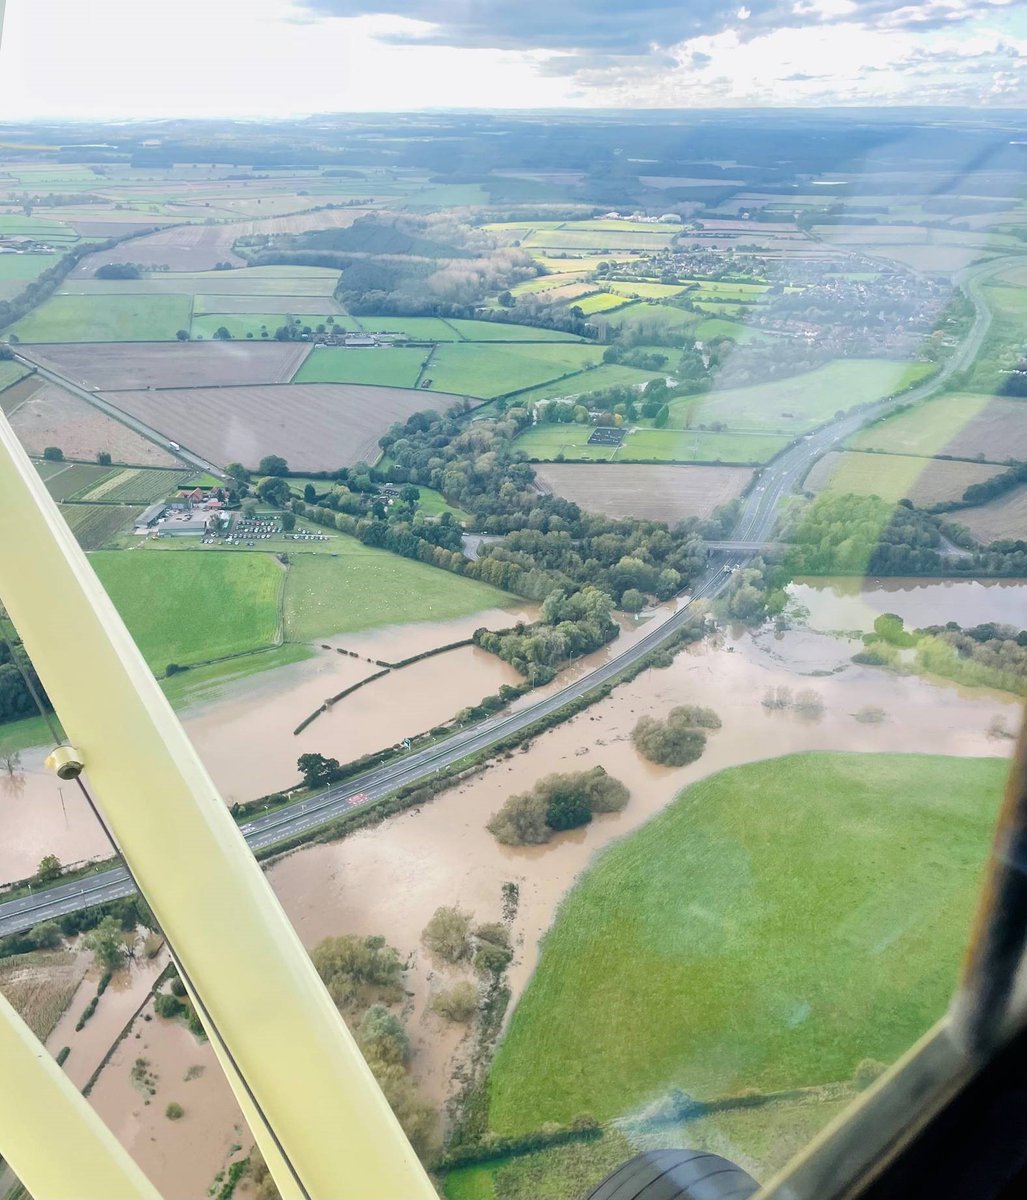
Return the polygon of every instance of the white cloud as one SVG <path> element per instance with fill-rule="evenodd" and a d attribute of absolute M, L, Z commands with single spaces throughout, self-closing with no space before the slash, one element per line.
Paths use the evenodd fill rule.
<path fill-rule="evenodd" d="M 794 25 L 767 26 L 757 4 L 739 6 L 724 30 L 632 56 L 459 48 L 418 42 L 436 29 L 429 22 L 384 16 L 318 19 L 294 0 L 179 0 L 172 6 L 129 0 L 8 0 L 5 35 L 0 54 L 0 117 L 285 116 L 321 111 L 411 110 L 430 107 L 687 106 L 862 103 L 1027 103 L 1027 72 L 1015 72 L 1016 56 L 1027 54 L 1027 21 L 1013 0 L 926 0 L 861 18 L 857 0 L 784 0 Z"/>

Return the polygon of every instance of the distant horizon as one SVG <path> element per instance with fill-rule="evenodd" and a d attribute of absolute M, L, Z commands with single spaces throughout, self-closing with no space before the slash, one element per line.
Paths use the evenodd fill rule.
<path fill-rule="evenodd" d="M 7 0 L 0 59 L 0 112 L 9 121 L 193 119 L 295 119 L 317 113 L 472 111 L 700 111 L 755 108 L 809 110 L 898 107 L 1002 111 L 1027 107 L 1027 8 L 1007 0 L 923 0 L 706 0 L 638 0 L 628 8 L 613 0 L 520 0 L 516 6 L 483 0 L 472 6 L 447 0 L 252 0 L 246 5 L 177 0 L 173 11 L 126 0 Z"/>

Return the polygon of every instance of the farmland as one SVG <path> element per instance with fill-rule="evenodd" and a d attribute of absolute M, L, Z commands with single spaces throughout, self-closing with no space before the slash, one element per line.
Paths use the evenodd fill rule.
<path fill-rule="evenodd" d="M 488 608 L 508 604 L 511 596 L 492 587 L 380 550 L 365 547 L 355 539 L 340 536 L 332 546 L 339 551 L 339 558 L 316 554 L 297 554 L 292 557 L 285 593 L 285 627 L 287 640 L 302 642 L 380 626 L 422 620 L 447 620 Z"/>
<path fill-rule="evenodd" d="M 847 360 L 831 362 L 815 370 L 762 385 L 710 392 L 698 397 L 685 397 L 671 401 L 671 424 L 690 426 L 721 422 L 730 428 L 795 433 L 811 428 L 832 417 L 838 410 L 846 410 L 882 398 L 928 375 L 933 368 L 928 364 L 904 364 L 881 360 Z"/>
<path fill-rule="evenodd" d="M 90 556 L 90 561 L 154 673 L 163 675 L 168 663 L 189 664 L 252 651 L 278 641 L 278 596 L 285 576 L 282 568 L 268 555 L 254 554 L 149 553 L 144 551 L 101 551 Z"/>
<path fill-rule="evenodd" d="M 857 450 L 883 450 L 890 453 L 932 456 L 942 454 L 966 458 L 980 457 L 991 462 L 1005 462 L 1010 459 L 1027 460 L 1027 407 L 1022 401 L 975 394 L 958 393 L 944 395 L 927 401 L 915 408 L 877 422 L 851 439 L 848 445 Z"/>
<path fill-rule="evenodd" d="M 24 356 L 51 368 L 82 386 L 102 391 L 152 388 L 195 387 L 288 382 L 310 351 L 309 344 L 272 342 L 268 343 L 175 342 L 97 346 L 77 344 L 62 344 L 27 350 Z"/>
<path fill-rule="evenodd" d="M 817 463 L 807 477 L 804 485 L 807 490 L 817 493 L 828 491 L 837 494 L 875 495 L 893 503 L 906 498 L 922 506 L 960 499 L 968 486 L 985 481 L 1003 470 L 999 466 L 889 454 L 885 455 L 854 452 L 830 452 Z"/>
<path fill-rule="evenodd" d="M 570 342 L 582 343 L 583 339 L 563 331 L 516 324 L 503 321 L 480 321 L 455 318 L 445 322 L 463 338 L 469 341 L 502 342 Z"/>
<path fill-rule="evenodd" d="M 572 302 L 574 307 L 578 308 L 586 317 L 599 313 L 619 308 L 629 303 L 628 299 L 622 296 L 607 292 L 595 292 Z"/>
<path fill-rule="evenodd" d="M 528 235 L 521 244 L 527 249 L 578 249 L 603 253 L 608 250 L 626 250 L 642 251 L 659 250 L 669 245 L 676 231 L 669 227 L 664 230 L 651 226 L 646 226 L 643 231 L 631 231 L 618 228 L 604 229 L 594 227 L 602 223 L 597 222 L 593 225 L 571 229 L 536 230 Z"/>
<path fill-rule="evenodd" d="M 414 388 L 428 352 L 424 349 L 405 347 L 375 348 L 345 348 L 316 346 L 294 377 L 294 383 L 345 383 L 375 385 L 392 388 Z"/>
<path fill-rule="evenodd" d="M 216 311 L 201 315 L 193 315 L 190 330 L 192 338 L 213 338 L 215 333 L 222 328 L 226 329 L 232 339 L 257 339 L 273 337 L 279 327 L 294 324 L 298 317 L 301 325 L 315 328 L 320 324 L 328 325 L 328 317 L 332 316 L 332 327 L 343 330 L 355 331 L 358 325 L 352 318 L 325 310 L 319 313 L 278 312 L 238 313 Z"/>
<path fill-rule="evenodd" d="M 20 363 L 8 360 L 0 360 L 0 391 L 4 390 L 25 376 L 27 369 Z"/>
<path fill-rule="evenodd" d="M 696 314 L 669 304 L 652 303 L 640 301 L 619 308 L 603 316 L 603 322 L 620 330 L 631 330 L 641 327 L 646 327 L 663 331 L 674 330 L 681 330 L 697 322 L 698 318 Z"/>
<path fill-rule="evenodd" d="M 952 521 L 967 528 L 976 539 L 985 544 L 998 540 L 1027 540 L 1027 487 L 1022 486 L 984 504 L 955 512 L 949 515 Z"/>
<path fill-rule="evenodd" d="M 191 477 L 182 471 L 129 468 L 111 472 L 109 478 L 100 481 L 91 488 L 81 493 L 78 498 L 85 502 L 103 502 L 110 503 L 148 505 L 166 496 L 175 489 L 180 487 Z"/>
<path fill-rule="evenodd" d="M 702 1098 L 752 1088 L 766 1091 L 848 1079 L 865 1056 L 889 1063 L 944 1012 L 958 970 L 1007 769 L 1002 759 L 825 753 L 789 756 L 724 771 L 692 786 L 648 825 L 604 852 L 566 897 L 543 944 L 540 961 L 501 1043 L 492 1068 L 490 1124 L 499 1133 L 518 1133 L 586 1111 L 603 1120 L 635 1111 L 673 1085 Z"/>
<path fill-rule="evenodd" d="M 274 296 L 323 297 L 327 302 L 332 296 L 339 278 L 339 271 L 317 268 L 287 267 L 255 267 L 229 271 L 159 273 L 140 279 L 116 280 L 102 280 L 70 276 L 61 287 L 60 295 L 96 296 L 176 294 L 214 296 Z"/>
<path fill-rule="evenodd" d="M 617 364 L 602 363 L 597 366 L 560 380 L 531 389 L 517 398 L 521 402 L 535 402 L 554 397 L 565 398 L 615 386 L 631 386 L 640 390 L 651 379 L 665 377 L 665 371 L 646 371 Z"/>
<path fill-rule="evenodd" d="M 414 412 L 447 405 L 457 398 L 429 395 L 417 390 L 360 385 L 303 383 L 287 385 L 121 391 L 106 396 L 112 404 L 215 463 L 241 462 L 254 468 L 265 454 L 282 455 L 295 470 L 337 470 L 340 466 L 375 460 L 379 455 L 378 440 L 393 422 L 405 420 Z M 379 356 L 399 353 L 382 350 Z"/>
<path fill-rule="evenodd" d="M 114 504 L 73 503 L 62 505 L 61 513 L 82 548 L 88 551 L 101 549 L 120 533 L 128 528 L 141 512 L 143 508 Z"/>
<path fill-rule="evenodd" d="M 531 459 L 549 461 L 561 455 L 568 459 L 582 458 L 599 461 L 619 461 L 759 463 L 769 459 L 787 444 L 786 437 L 754 433 L 718 433 L 694 430 L 684 431 L 642 428 L 629 431 L 620 447 L 587 444 L 592 431 L 592 426 L 569 424 L 540 424 L 529 429 L 518 437 L 516 446 Z"/>
<path fill-rule="evenodd" d="M 30 454 L 41 455 L 46 446 L 59 446 L 68 458 L 94 459 L 100 451 L 110 453 L 113 461 L 153 466 L 169 465 L 176 461 L 167 449 L 150 442 L 78 397 L 53 384 L 33 382 L 29 393 L 9 419 L 20 440 Z"/>
<path fill-rule="evenodd" d="M 47 489 L 52 497 L 59 502 L 74 496 L 78 493 L 97 484 L 111 473 L 110 468 L 96 465 L 76 463 L 65 464 L 45 462 L 37 465 L 46 483 Z"/>
<path fill-rule="evenodd" d="M 0 991 L 41 1041 L 45 1041 L 68 1006 L 86 969 L 87 958 L 66 950 L 39 951 L 7 957 L 0 962 Z"/>
<path fill-rule="evenodd" d="M 24 289 L 26 285 L 61 260 L 58 254 L 0 254 L 0 300 L 10 300 Z"/>
<path fill-rule="evenodd" d="M 190 327 L 191 302 L 188 296 L 171 295 L 157 296 L 63 296 L 52 298 L 17 322 L 11 329 L 24 343 L 154 341 L 174 338 L 177 330 Z"/>
<path fill-rule="evenodd" d="M 530 388 L 584 368 L 601 360 L 601 348 L 586 344 L 560 343 L 547 344 L 533 343 L 524 345 L 468 344 L 447 344 L 438 346 L 425 372 L 425 376 L 432 379 L 431 390 L 470 395 L 486 399 L 517 390 Z"/>
<path fill-rule="evenodd" d="M 600 512 L 615 518 L 634 517 L 665 522 L 670 525 L 690 516 L 707 517 L 717 507 L 735 498 L 752 479 L 752 470 L 743 467 L 574 464 L 552 464 L 537 470 L 537 478 L 551 492 L 574 502 L 587 511 Z"/>
<path fill-rule="evenodd" d="M 232 253 L 232 246 L 239 235 L 238 229 L 230 225 L 210 226 L 197 224 L 176 226 L 135 240 L 131 243 L 131 261 L 147 266 L 167 265 L 175 272 L 209 270 L 219 261 L 228 261 L 239 267 L 244 261 Z M 81 277 L 90 276 L 107 261 L 124 261 L 107 253 L 92 255 L 82 261 L 74 274 Z"/>

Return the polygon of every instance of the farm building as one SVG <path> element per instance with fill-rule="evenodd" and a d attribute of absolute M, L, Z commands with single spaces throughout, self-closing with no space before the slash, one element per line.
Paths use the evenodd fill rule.
<path fill-rule="evenodd" d="M 144 532 L 154 527 L 169 509 L 166 502 L 161 501 L 151 505 L 142 512 L 136 519 L 134 523 L 135 532 Z"/>
<path fill-rule="evenodd" d="M 211 518 L 208 514 L 194 510 L 181 503 L 158 502 L 148 507 L 135 521 L 134 530 L 137 534 L 150 533 L 160 536 L 199 536 L 206 532 Z"/>

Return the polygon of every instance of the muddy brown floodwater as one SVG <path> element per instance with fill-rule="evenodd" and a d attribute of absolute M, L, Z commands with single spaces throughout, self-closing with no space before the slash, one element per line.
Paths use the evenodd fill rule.
<path fill-rule="evenodd" d="M 330 696 L 382 669 L 365 659 L 393 661 L 470 636 L 480 626 L 498 629 L 533 617 L 535 609 L 490 609 L 453 621 L 394 626 L 333 640 L 336 644 L 364 656 L 359 659 L 319 648 L 314 658 L 228 684 L 215 697 L 182 712 L 183 725 L 227 803 L 244 802 L 297 784 L 296 760 L 301 753 L 318 752 L 345 762 L 431 728 L 506 684 L 522 682 L 514 668 L 474 646 L 464 647 L 402 668 L 343 699 L 296 737 L 292 731 Z M 43 767 L 44 749 L 21 753 L 22 768 L 13 779 L 0 772 L 0 885 L 31 876 L 45 854 L 54 853 L 65 865 L 110 854 L 110 845 L 75 784 L 61 784 Z"/>
<path fill-rule="evenodd" d="M 997 715 L 1012 727 L 1020 718 L 1020 706 L 1007 696 L 852 665 L 851 647 L 842 640 L 799 629 L 794 633 L 724 636 L 681 652 L 667 670 L 648 670 L 581 714 L 535 739 L 528 752 L 517 752 L 432 802 L 330 845 L 311 846 L 282 859 L 269 870 L 271 883 L 307 947 L 339 933 L 382 934 L 409 959 L 407 1018 L 414 1048 L 413 1073 L 425 1093 L 441 1109 L 453 1090 L 453 1072 L 470 1048 L 460 1029 L 447 1025 L 427 1008 L 432 993 L 460 972 L 439 973 L 420 946 L 420 932 L 438 905 L 458 904 L 483 921 L 500 918 L 502 883 L 517 882 L 521 898 L 513 927 L 517 951 L 509 979 L 515 1004 L 536 964 L 539 942 L 568 889 L 598 852 L 646 822 L 689 784 L 727 767 L 789 753 L 813 750 L 939 752 L 955 755 L 1009 755 L 1011 742 L 991 739 L 985 731 Z M 186 1200 L 202 1194 L 236 1145 L 250 1147 L 234 1101 L 210 1054 L 183 1027 L 156 1020 L 138 1023 L 101 1075 L 91 1100 L 169 1200 Z M 510 793 L 528 788 L 546 773 L 581 769 L 600 764 L 629 787 L 632 799 L 623 813 L 607 815 L 542 847 L 503 848 L 486 831 L 483 825 Z M 699 762 L 677 769 L 654 766 L 639 758 L 628 739 L 636 721 L 644 713 L 660 714 L 679 703 L 706 703 L 717 710 L 723 722 Z M 824 701 L 820 720 L 806 720 L 792 710 L 769 712 L 760 702 L 768 687 L 814 688 Z M 136 1057 L 145 1057 L 159 1082 L 150 1105 L 129 1078 Z M 878 724 L 860 723 L 853 715 L 868 706 L 882 708 L 887 716 Z M 171 1100 L 182 1104 L 187 1113 L 180 1122 L 168 1122 L 163 1112 Z M 204 1066 L 203 1075 L 185 1082 L 190 1066 Z"/>

